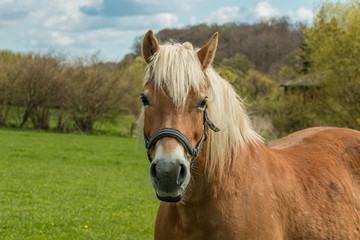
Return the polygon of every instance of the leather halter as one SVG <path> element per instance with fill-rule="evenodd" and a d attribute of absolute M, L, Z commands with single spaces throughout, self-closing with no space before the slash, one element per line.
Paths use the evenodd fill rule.
<path fill-rule="evenodd" d="M 206 112 L 206 108 L 205 106 L 203 121 L 203 130 L 201 138 L 197 144 L 196 148 L 194 148 L 190 142 L 179 130 L 171 128 L 165 128 L 161 129 L 152 136 L 149 141 L 144 131 L 145 146 L 147 150 L 147 155 L 150 162 L 151 164 L 152 160 L 150 155 L 150 151 L 155 145 L 158 140 L 164 137 L 170 137 L 174 138 L 180 142 L 191 156 L 192 156 L 191 162 L 191 166 L 193 166 L 196 157 L 197 157 L 204 142 L 207 138 L 205 123 L 207 123 L 210 129 L 211 129 L 215 132 L 216 132 L 220 131 L 208 117 Z"/>

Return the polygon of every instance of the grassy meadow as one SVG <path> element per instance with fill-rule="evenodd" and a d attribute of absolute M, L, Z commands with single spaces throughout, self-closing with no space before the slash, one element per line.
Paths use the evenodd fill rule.
<path fill-rule="evenodd" d="M 80 135 L 6 129 L 0 129 L 0 239 L 152 239 L 157 208 L 159 203 L 153 191 L 148 175 L 148 161 L 145 153 L 141 146 L 137 146 L 136 139 L 128 137 L 120 137 L 97 135 Z"/>

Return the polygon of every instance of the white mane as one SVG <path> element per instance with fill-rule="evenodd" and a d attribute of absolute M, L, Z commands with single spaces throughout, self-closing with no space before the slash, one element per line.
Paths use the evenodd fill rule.
<path fill-rule="evenodd" d="M 262 139 L 253 130 L 248 117 L 246 114 L 241 100 L 230 84 L 216 73 L 210 65 L 204 72 L 197 55 L 197 52 L 189 42 L 181 43 L 160 45 L 160 49 L 153 55 L 151 61 L 146 69 L 145 82 L 152 76 L 155 82 L 155 87 L 160 89 L 166 87 L 171 97 L 176 105 L 180 106 L 184 103 L 189 92 L 193 88 L 196 92 L 201 87 L 207 88 L 208 104 L 208 108 L 207 112 L 209 117 L 220 130 L 219 132 L 207 131 L 209 137 L 206 141 L 207 147 L 206 171 L 209 177 L 214 176 L 216 168 L 221 174 L 229 166 L 236 150 L 240 147 L 244 147 L 250 144 L 255 144 Z M 142 137 L 143 121 L 143 110 L 139 119 L 139 128 Z"/>

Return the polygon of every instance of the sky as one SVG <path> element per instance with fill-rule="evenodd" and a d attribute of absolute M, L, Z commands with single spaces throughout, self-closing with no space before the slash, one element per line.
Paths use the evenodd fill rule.
<path fill-rule="evenodd" d="M 89 56 L 98 52 L 100 58 L 104 61 L 120 61 L 127 54 L 132 52 L 132 46 L 135 38 L 143 35 L 151 28 L 155 33 L 165 28 L 179 28 L 203 23 L 212 24 L 223 24 L 228 22 L 243 23 L 252 23 L 273 17 L 288 16 L 292 22 L 301 21 L 311 25 L 314 14 L 313 10 L 320 6 L 321 0 L 222 0 L 0 0 L 0 49 L 6 49 L 16 52 L 39 52 L 58 51 L 69 57 Z"/>

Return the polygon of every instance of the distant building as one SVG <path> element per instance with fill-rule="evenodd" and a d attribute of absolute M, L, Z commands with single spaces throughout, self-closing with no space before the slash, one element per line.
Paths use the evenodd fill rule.
<path fill-rule="evenodd" d="M 295 79 L 286 82 L 279 85 L 284 88 L 284 93 L 287 94 L 295 94 L 304 93 L 310 90 L 319 89 L 324 81 L 327 80 L 322 76 L 324 76 L 322 72 L 316 72 L 304 75 L 303 75 Z"/>

